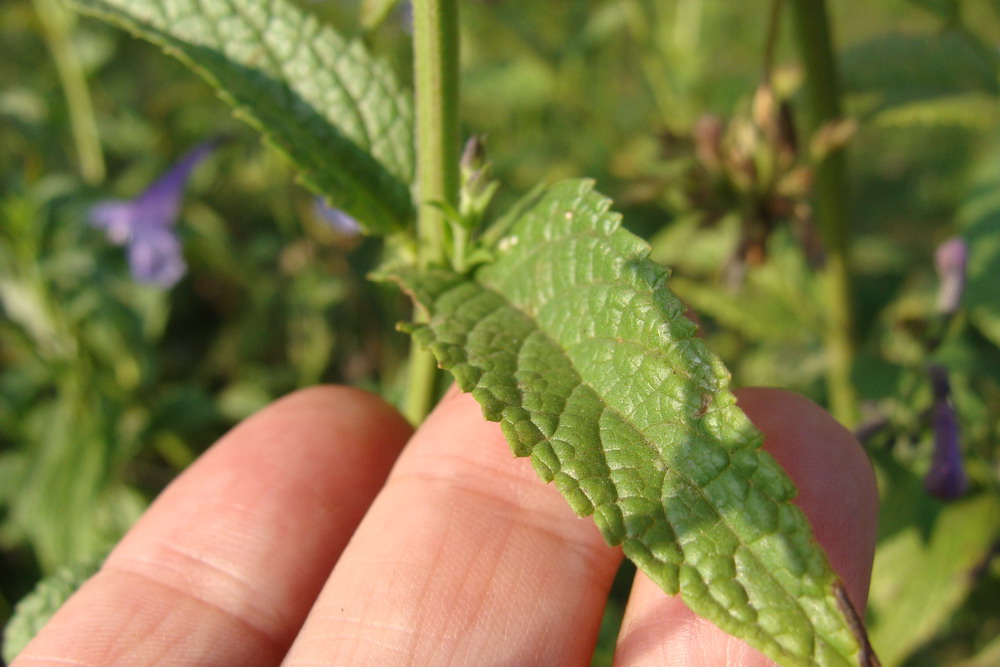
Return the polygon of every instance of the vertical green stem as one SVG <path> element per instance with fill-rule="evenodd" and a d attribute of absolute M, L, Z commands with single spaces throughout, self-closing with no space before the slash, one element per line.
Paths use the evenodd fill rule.
<path fill-rule="evenodd" d="M 775 56 L 780 30 L 781 19 L 784 2 L 784 0 L 772 0 L 766 35 L 763 74 L 763 80 L 766 84 L 771 82 L 774 66 Z"/>
<path fill-rule="evenodd" d="M 413 16 L 418 168 L 418 229 L 420 260 L 422 266 L 444 260 L 444 231 L 446 223 L 444 213 L 437 204 L 449 204 L 457 210 L 459 183 L 458 66 L 458 0 L 413 0 Z"/>
<path fill-rule="evenodd" d="M 459 167 L 458 82 L 459 61 L 458 0 L 413 0 L 413 18 L 418 169 L 418 219 L 417 223 L 419 264 L 423 267 L 444 261 L 446 218 L 440 204 L 450 205 L 453 210 L 457 209 L 460 177 Z M 421 422 L 431 408 L 435 395 L 437 372 L 435 360 L 429 352 L 412 346 L 404 414 L 414 424 Z"/>
<path fill-rule="evenodd" d="M 79 59 L 73 48 L 67 11 L 53 0 L 34 0 L 35 9 L 49 50 L 52 56 L 66 99 L 71 126 L 82 179 L 91 184 L 97 184 L 104 180 L 105 165 L 92 103 L 84 72 Z"/>
<path fill-rule="evenodd" d="M 854 327 L 850 280 L 849 250 L 851 231 L 846 155 L 843 150 L 834 150 L 816 168 L 816 199 L 818 223 L 827 249 L 825 275 L 830 311 L 825 343 L 829 359 L 827 379 L 831 410 L 836 417 L 852 426 L 856 420 L 857 406 L 851 375 L 854 353 Z M 810 135 L 826 123 L 841 118 L 840 92 L 825 0 L 790 0 L 796 36 L 806 71 L 809 110 L 807 128 Z"/>
<path fill-rule="evenodd" d="M 439 372 L 436 360 L 429 350 L 419 348 L 416 343 L 411 340 L 410 354 L 408 361 L 407 391 L 402 409 L 404 415 L 414 427 L 419 426 L 430 411 L 434 403 Z"/>

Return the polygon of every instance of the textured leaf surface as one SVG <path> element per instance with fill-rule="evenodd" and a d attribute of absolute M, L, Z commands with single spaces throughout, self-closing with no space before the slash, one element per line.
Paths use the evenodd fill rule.
<path fill-rule="evenodd" d="M 737 406 L 728 388 L 729 373 L 695 336 L 695 326 L 683 315 L 684 307 L 665 287 L 667 271 L 647 259 L 648 245 L 619 227 L 619 219 L 587 181 L 567 181 L 553 187 L 524 213 L 498 248 L 499 258 L 470 277 L 443 270 L 398 274 L 399 280 L 430 313 L 429 322 L 408 327 L 455 376 L 462 389 L 473 392 L 488 419 L 500 422 L 516 456 L 530 456 L 539 476 L 555 483 L 578 515 L 592 515 L 609 544 L 622 544 L 626 554 L 668 593 L 680 592 L 690 608 L 786 664 L 856 664 L 863 657 L 842 603 L 843 589 L 811 535 L 807 519 L 790 501 L 796 489 L 771 457 L 760 450 L 761 436 Z"/>
<path fill-rule="evenodd" d="M 61 569 L 41 580 L 32 591 L 19 602 L 15 608 L 13 616 L 4 629 L 3 644 L 3 661 L 10 664 L 15 658 L 56 612 L 83 583 L 99 569 L 102 559 L 79 562 Z"/>
<path fill-rule="evenodd" d="M 371 58 L 359 42 L 348 43 L 329 28 L 285 0 L 68 0 L 72 6 L 121 26 L 160 46 L 201 74 L 236 110 L 236 114 L 260 131 L 302 170 L 305 183 L 328 198 L 334 206 L 344 209 L 372 231 L 384 232 L 406 223 L 413 215 L 409 189 L 414 169 L 413 112 L 410 98 L 401 93 L 389 69 Z"/>

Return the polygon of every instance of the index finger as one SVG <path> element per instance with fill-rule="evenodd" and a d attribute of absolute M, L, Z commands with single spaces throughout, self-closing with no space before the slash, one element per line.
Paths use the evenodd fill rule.
<path fill-rule="evenodd" d="M 330 570 L 379 488 L 411 431 L 404 419 L 377 396 L 342 387 L 321 387 L 298 392 L 270 406 L 232 430 L 167 489 L 109 557 L 101 571 L 73 596 L 18 658 L 16 665 L 206 664 L 231 665 L 279 664 Z"/>

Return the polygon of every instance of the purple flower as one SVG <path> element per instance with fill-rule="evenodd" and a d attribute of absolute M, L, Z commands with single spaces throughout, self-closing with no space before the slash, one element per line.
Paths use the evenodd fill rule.
<path fill-rule="evenodd" d="M 322 197 L 316 197 L 314 201 L 314 209 L 317 217 L 323 222 L 342 235 L 351 237 L 356 236 L 361 233 L 361 227 L 357 220 L 341 210 L 332 207 L 327 204 Z"/>
<path fill-rule="evenodd" d="M 114 245 L 127 245 L 127 255 L 132 275 L 138 282 L 155 284 L 167 288 L 172 286 L 182 277 L 186 270 L 179 239 L 174 228 L 179 215 L 184 188 L 193 169 L 218 146 L 217 139 L 199 145 L 183 156 L 175 165 L 133 200 L 105 200 L 91 207 L 89 218 L 92 225 L 105 230 L 108 238 Z"/>
<path fill-rule="evenodd" d="M 934 437 L 934 452 L 931 467 L 924 479 L 925 489 L 933 496 L 947 500 L 958 498 L 966 493 L 968 482 L 962 460 L 959 425 L 950 397 L 951 392 L 946 370 L 941 366 L 933 365 L 929 369 L 933 395 L 932 422 Z"/>
<path fill-rule="evenodd" d="M 942 315 L 951 315 L 957 310 L 965 284 L 968 249 L 966 242 L 961 237 L 954 237 L 940 245 L 935 252 L 935 264 L 941 280 L 938 295 L 937 308 Z"/>

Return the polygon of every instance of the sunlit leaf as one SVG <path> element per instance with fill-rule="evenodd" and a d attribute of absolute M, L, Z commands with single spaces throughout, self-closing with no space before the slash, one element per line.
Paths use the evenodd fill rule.
<path fill-rule="evenodd" d="M 554 186 L 525 211 L 497 247 L 498 259 L 469 276 L 442 269 L 398 273 L 399 281 L 429 312 L 429 322 L 410 326 L 416 341 L 429 347 L 462 388 L 476 396 L 487 419 L 499 422 L 516 456 L 530 456 L 538 475 L 554 483 L 579 515 L 592 515 L 608 543 L 622 545 L 626 554 L 669 594 L 680 593 L 690 608 L 785 664 L 855 664 L 862 660 L 860 628 L 844 605 L 844 589 L 813 540 L 807 519 L 790 501 L 796 490 L 779 466 L 760 449 L 761 435 L 735 405 L 727 371 L 695 335 L 695 325 L 684 316 L 685 306 L 666 289 L 667 271 L 648 260 L 649 246 L 622 228 L 607 199 L 594 192 L 589 181 L 567 181 Z"/>

